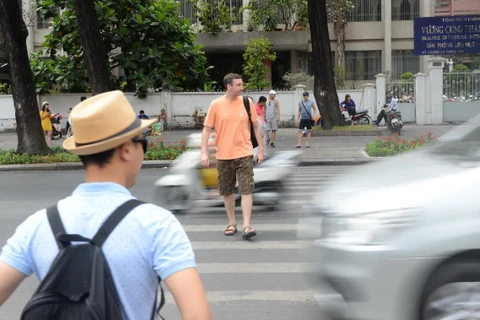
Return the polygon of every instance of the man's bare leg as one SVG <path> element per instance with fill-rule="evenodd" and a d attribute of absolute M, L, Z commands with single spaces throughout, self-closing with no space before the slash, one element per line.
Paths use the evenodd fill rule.
<path fill-rule="evenodd" d="M 253 198 L 252 194 L 248 194 L 246 195 L 241 195 L 241 204 L 243 220 L 243 227 L 250 226 L 253 202 Z"/>
<path fill-rule="evenodd" d="M 235 210 L 235 198 L 233 194 L 229 194 L 224 196 L 224 203 L 228 219 L 230 225 L 236 225 Z"/>
<path fill-rule="evenodd" d="M 247 239 L 256 235 L 256 231 L 250 226 L 251 222 L 252 209 L 253 205 L 253 198 L 252 194 L 248 194 L 246 195 L 242 195 L 241 198 L 241 203 L 243 219 L 243 237 Z"/>

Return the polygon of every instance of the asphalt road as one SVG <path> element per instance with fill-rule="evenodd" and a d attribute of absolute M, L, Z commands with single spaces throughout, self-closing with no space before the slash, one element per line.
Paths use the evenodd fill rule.
<path fill-rule="evenodd" d="M 242 241 L 240 236 L 225 238 L 222 233 L 226 223 L 223 208 L 203 209 L 178 217 L 188 234 L 194 247 L 199 268 L 216 319 L 282 319 L 323 320 L 327 319 L 316 304 L 306 282 L 310 265 L 314 262 L 302 253 L 302 249 L 309 247 L 307 241 L 297 240 L 297 221 L 307 214 L 299 209 L 302 202 L 308 203 L 318 189 L 326 186 L 327 181 L 337 175 L 349 170 L 349 167 L 323 167 L 305 167 L 296 169 L 288 184 L 289 194 L 288 200 L 281 210 L 270 211 L 259 208 L 254 210 L 253 226 L 260 232 L 251 242 Z M 70 194 L 77 184 L 83 181 L 83 170 L 72 171 L 2 172 L 0 182 L 0 244 L 4 243 L 13 232 L 16 226 L 35 210 L 45 207 Z M 18 319 L 21 310 L 39 283 L 34 277 L 29 277 L 0 310 L 0 320 Z M 131 190 L 134 195 L 144 200 L 153 201 L 153 183 L 161 176 L 168 173 L 168 169 L 147 169 L 142 171 L 135 187 Z M 180 319 L 171 297 L 167 294 L 167 304 L 161 312 L 168 319 Z"/>

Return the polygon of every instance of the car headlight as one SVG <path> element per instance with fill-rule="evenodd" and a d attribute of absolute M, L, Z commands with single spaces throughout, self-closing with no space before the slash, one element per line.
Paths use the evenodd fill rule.
<path fill-rule="evenodd" d="M 396 232 L 417 223 L 418 219 L 418 210 L 414 209 L 406 209 L 402 210 L 396 210 L 347 216 L 339 216 L 327 215 L 322 218 L 321 239 L 323 241 L 341 244 L 354 245 L 376 245 L 385 244 L 385 241 Z"/>

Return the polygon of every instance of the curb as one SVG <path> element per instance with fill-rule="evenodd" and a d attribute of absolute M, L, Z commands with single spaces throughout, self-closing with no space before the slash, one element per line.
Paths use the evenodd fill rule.
<path fill-rule="evenodd" d="M 72 162 L 70 163 L 61 163 L 39 164 L 29 164 L 7 165 L 0 165 L 0 172 L 29 171 L 55 171 L 78 170 L 83 169 L 83 164 L 80 162 Z M 303 160 L 299 161 L 298 166 L 304 167 L 311 166 L 320 166 L 343 165 L 359 165 L 379 160 L 376 158 L 366 158 L 364 159 L 354 158 L 352 159 L 336 159 L 314 160 Z M 162 160 L 160 161 L 145 161 L 142 165 L 142 169 L 159 169 L 171 167 L 173 160 Z"/>
<path fill-rule="evenodd" d="M 334 137 L 353 136 L 381 136 L 383 135 L 381 131 L 379 130 L 375 130 L 349 131 L 325 131 L 321 130 L 323 131 L 312 131 L 311 137 L 312 136 L 313 137 L 317 136 L 328 137 Z"/>
<path fill-rule="evenodd" d="M 0 172 L 15 171 L 56 171 L 75 170 L 79 170 L 84 168 L 82 162 L 70 162 L 68 163 L 58 163 L 36 164 L 26 164 L 4 165 L 0 165 Z M 158 160 L 154 161 L 145 161 L 142 165 L 142 169 L 147 168 L 166 168 L 170 167 L 173 160 Z"/>

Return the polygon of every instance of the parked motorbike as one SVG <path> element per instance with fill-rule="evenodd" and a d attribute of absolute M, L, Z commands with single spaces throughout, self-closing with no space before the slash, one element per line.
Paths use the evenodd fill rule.
<path fill-rule="evenodd" d="M 62 134 L 60 121 L 63 117 L 61 113 L 56 113 L 52 115 L 51 114 L 50 121 L 51 119 L 52 129 L 52 139 L 60 139 L 62 138 Z"/>
<path fill-rule="evenodd" d="M 344 109 L 342 106 L 342 114 L 344 117 L 346 123 L 350 125 L 367 125 L 371 124 L 372 120 L 368 114 L 368 110 L 367 109 L 359 111 L 358 111 L 352 116 L 350 116 L 348 112 L 345 107 Z"/>
<path fill-rule="evenodd" d="M 395 133 L 400 134 L 401 130 L 403 127 L 403 123 L 400 111 L 393 109 L 392 109 L 391 105 L 385 104 L 383 107 L 385 111 L 385 113 L 387 117 L 387 126 L 389 130 L 393 133 Z"/>
<path fill-rule="evenodd" d="M 188 138 L 187 145 L 190 149 L 186 151 L 174 161 L 169 174 L 155 181 L 155 202 L 175 213 L 184 213 L 194 208 L 223 206 L 223 197 L 220 196 L 216 187 L 217 171 L 216 167 L 204 168 L 200 165 L 201 150 L 200 145 L 201 134 L 191 134 Z M 276 152 L 272 157 L 267 159 L 261 164 L 254 166 L 254 173 L 255 185 L 253 193 L 253 205 L 258 206 L 264 206 L 270 209 L 278 207 L 285 196 L 284 182 L 292 170 L 297 164 L 297 157 L 301 152 L 292 150 L 284 152 Z M 237 205 L 240 201 L 240 194 L 234 193 Z"/>

